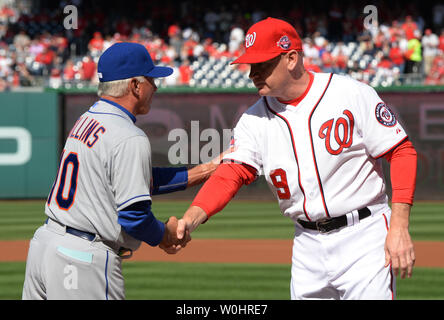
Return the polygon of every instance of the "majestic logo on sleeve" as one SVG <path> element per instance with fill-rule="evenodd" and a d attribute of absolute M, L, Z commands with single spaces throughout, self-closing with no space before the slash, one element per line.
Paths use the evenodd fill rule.
<path fill-rule="evenodd" d="M 396 125 L 397 121 L 395 115 L 385 103 L 378 103 L 375 110 L 375 114 L 378 121 L 380 123 L 385 126 L 390 127 L 392 127 Z"/>
<path fill-rule="evenodd" d="M 277 46 L 281 47 L 282 49 L 287 50 L 289 49 L 291 45 L 291 41 L 289 40 L 288 36 L 282 36 L 278 42 L 277 41 Z"/>
<path fill-rule="evenodd" d="M 252 32 L 254 33 L 250 33 L 246 35 L 245 40 L 245 47 L 247 48 L 251 47 L 254 43 L 256 38 L 256 32 Z"/>
<path fill-rule="evenodd" d="M 321 139 L 325 139 L 325 145 L 328 152 L 333 155 L 337 155 L 341 153 L 344 148 L 348 148 L 352 145 L 353 141 L 354 119 L 353 115 L 348 109 L 342 112 L 347 117 L 340 117 L 335 121 L 331 119 L 325 122 L 321 127 L 319 131 L 319 136 Z M 332 132 L 334 128 L 334 141 L 332 141 Z"/>

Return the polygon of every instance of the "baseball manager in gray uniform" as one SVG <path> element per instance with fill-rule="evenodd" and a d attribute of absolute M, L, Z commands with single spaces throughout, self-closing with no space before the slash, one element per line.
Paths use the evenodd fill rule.
<path fill-rule="evenodd" d="M 59 168 L 45 207 L 46 221 L 35 233 L 29 248 L 22 299 L 125 299 L 125 293 L 121 265 L 122 259 L 131 255 L 140 245 L 142 240 L 152 246 L 159 246 L 168 253 L 175 253 L 187 244 L 190 238 L 178 241 L 176 236 L 177 220 L 174 216 L 165 223 L 157 220 L 151 210 L 152 195 L 177 191 L 204 182 L 217 167 L 219 157 L 212 162 L 202 164 L 189 169 L 185 167 L 165 168 L 152 168 L 150 143 L 145 133 L 135 125 L 136 115 L 149 113 L 152 98 L 157 89 L 153 78 L 170 76 L 174 70 L 168 67 L 155 66 L 146 48 L 138 43 L 116 43 L 104 52 L 98 61 L 98 76 L 100 81 L 98 91 L 100 99 L 78 119 L 68 136 L 60 158 Z"/>

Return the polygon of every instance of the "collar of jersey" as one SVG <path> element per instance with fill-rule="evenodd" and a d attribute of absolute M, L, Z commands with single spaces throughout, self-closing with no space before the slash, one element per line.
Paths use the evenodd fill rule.
<path fill-rule="evenodd" d="M 133 122 L 134 124 L 136 121 L 136 117 L 125 108 L 119 104 L 117 103 L 104 98 L 100 98 L 99 100 L 103 101 L 116 107 L 128 115 Z"/>
<path fill-rule="evenodd" d="M 283 104 L 295 106 L 295 107 L 306 97 L 312 86 L 314 78 L 314 75 L 310 72 L 308 72 L 309 76 L 309 82 L 307 87 L 303 93 L 298 97 L 289 101 L 282 101 L 278 99 L 277 100 L 281 103 Z"/>

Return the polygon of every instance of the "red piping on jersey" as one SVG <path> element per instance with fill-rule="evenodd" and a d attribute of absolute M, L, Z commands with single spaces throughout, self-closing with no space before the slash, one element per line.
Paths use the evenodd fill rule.
<path fill-rule="evenodd" d="M 386 155 L 391 152 L 400 145 L 407 139 L 408 139 L 408 136 L 405 137 L 388 150 L 380 155 L 376 156 L 375 159 L 378 159 L 385 156 Z"/>
<path fill-rule="evenodd" d="M 304 189 L 302 186 L 301 182 L 299 166 L 296 148 L 295 146 L 293 134 L 290 124 L 289 124 L 287 119 L 273 110 L 272 110 L 267 101 L 266 97 L 264 96 L 263 98 L 267 108 L 275 115 L 280 118 L 285 122 L 290 133 L 291 140 L 296 161 L 298 170 L 298 183 L 304 197 L 303 206 L 304 213 L 309 222 L 311 220 L 308 215 L 306 209 L 306 198 Z"/>
<path fill-rule="evenodd" d="M 327 217 L 330 218 L 329 212 L 327 208 L 325 198 L 321 181 L 320 177 L 317 163 L 315 155 L 314 148 L 312 133 L 311 126 L 311 119 L 313 114 L 320 102 L 324 96 L 327 89 L 328 88 L 332 78 L 333 74 L 334 73 L 331 73 L 327 84 L 322 94 L 312 110 L 308 119 L 308 123 L 310 138 L 312 152 L 315 169 L 319 186 L 322 200 L 325 211 Z"/>
<path fill-rule="evenodd" d="M 389 230 L 388 220 L 387 219 L 385 214 L 382 214 L 384 218 L 387 231 L 388 230 Z"/>
<path fill-rule="evenodd" d="M 304 93 L 300 96 L 295 99 L 288 101 L 282 101 L 278 99 L 277 99 L 280 103 L 289 105 L 296 106 L 303 100 L 308 93 L 312 85 L 314 79 L 314 75 L 310 72 L 308 72 L 309 76 L 309 83 Z"/>

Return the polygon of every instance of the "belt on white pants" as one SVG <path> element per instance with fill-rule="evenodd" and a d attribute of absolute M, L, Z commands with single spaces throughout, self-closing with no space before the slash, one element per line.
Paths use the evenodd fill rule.
<path fill-rule="evenodd" d="M 330 218 L 323 219 L 316 221 L 312 221 L 310 222 L 299 219 L 296 221 L 299 223 L 306 229 L 315 230 L 319 231 L 321 233 L 328 233 L 346 226 L 355 224 L 359 221 L 368 217 L 372 214 L 368 207 L 364 207 L 364 208 L 357 210 L 355 215 L 353 212 L 341 216 Z"/>

